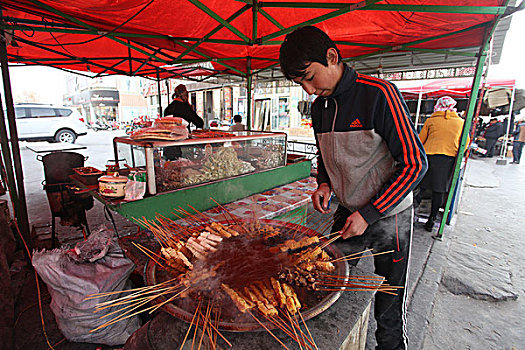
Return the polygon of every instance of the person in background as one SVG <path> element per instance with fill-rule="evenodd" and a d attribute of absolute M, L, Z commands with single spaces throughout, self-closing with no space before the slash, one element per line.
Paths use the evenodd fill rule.
<path fill-rule="evenodd" d="M 244 131 L 246 128 L 244 124 L 242 124 L 242 116 L 237 114 L 233 117 L 234 123 L 229 129 L 229 131 Z"/>
<path fill-rule="evenodd" d="M 188 92 L 184 84 L 179 84 L 175 89 L 173 96 L 173 101 L 168 105 L 164 111 L 163 116 L 173 115 L 175 117 L 179 117 L 184 119 L 190 124 L 194 124 L 198 128 L 203 128 L 204 124 L 203 119 L 199 117 L 193 109 L 189 102 Z M 188 127 L 189 130 L 189 124 Z"/>
<path fill-rule="evenodd" d="M 412 231 L 412 192 L 426 171 L 427 163 L 423 147 L 412 124 L 408 109 L 396 86 L 384 80 L 360 74 L 344 63 L 338 48 L 328 35 L 316 27 L 307 26 L 298 29 L 287 35 L 280 49 L 280 66 L 285 77 L 300 85 L 309 95 L 318 95 L 311 107 L 312 123 L 319 153 L 318 162 L 317 190 L 312 195 L 313 207 L 324 215 L 330 212 L 328 205 L 333 190 L 340 203 L 334 215 L 335 221 L 331 232 L 338 232 L 345 241 L 338 243 L 344 246 L 345 253 L 363 251 L 365 247 L 373 248 L 375 252 L 394 251 L 389 254 L 374 256 L 375 273 L 385 277 L 388 284 L 399 286 L 406 286 Z M 406 349 L 408 341 L 404 320 L 406 315 L 405 288 L 400 288 L 396 295 L 381 293 L 375 294 L 375 308 L 377 349 Z"/>
<path fill-rule="evenodd" d="M 175 89 L 173 96 L 173 101 L 168 105 L 164 111 L 164 116 L 172 115 L 175 117 L 180 117 L 188 122 L 188 131 L 191 131 L 190 124 L 194 124 L 198 128 L 204 128 L 204 120 L 198 116 L 189 103 L 188 92 L 184 84 L 179 84 Z M 164 157 L 168 160 L 173 160 L 182 156 L 182 151 L 180 146 L 166 146 L 164 149 Z"/>
<path fill-rule="evenodd" d="M 489 123 L 483 135 L 486 141 L 485 149 L 487 149 L 487 153 L 481 157 L 491 158 L 494 156 L 495 146 L 498 138 L 504 135 L 503 126 L 501 122 L 499 122 L 497 118 L 492 118 Z"/>
<path fill-rule="evenodd" d="M 464 123 L 464 121 L 456 112 L 455 106 L 457 102 L 449 96 L 444 96 L 437 100 L 434 108 L 434 112 L 425 122 L 419 135 L 420 139 L 423 144 L 428 160 L 428 170 L 420 185 L 421 188 L 432 190 L 432 196 L 431 209 L 428 220 L 425 225 L 425 229 L 430 232 L 432 231 L 439 209 L 442 206 L 445 194 L 449 192 L 456 158 L 458 151 Z"/>
<path fill-rule="evenodd" d="M 513 160 L 510 164 L 520 164 L 520 160 L 524 144 L 525 144 L 525 118 L 516 123 L 515 129 L 513 133 L 514 138 L 513 145 Z"/>

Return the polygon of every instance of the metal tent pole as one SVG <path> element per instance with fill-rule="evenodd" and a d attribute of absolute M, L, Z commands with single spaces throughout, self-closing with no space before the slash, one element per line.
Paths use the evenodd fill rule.
<path fill-rule="evenodd" d="M 506 155 L 508 147 L 508 135 L 510 131 L 510 127 L 511 125 L 513 108 L 515 96 L 516 87 L 514 85 L 512 92 L 510 104 L 509 109 L 507 128 L 506 132 L 504 136 L 504 144 L 501 150 L 500 159 L 497 160 L 496 164 L 502 165 L 506 165 Z"/>
<path fill-rule="evenodd" d="M 252 97 L 252 92 L 251 88 L 252 84 L 251 63 L 251 58 L 248 58 L 247 61 L 247 130 L 251 130 L 252 128 Z"/>
<path fill-rule="evenodd" d="M 11 154 L 11 150 L 9 146 L 9 139 L 6 126 L 6 118 L 4 114 L 3 108 L 0 108 L 0 139 L 4 168 L 6 172 L 7 182 L 8 188 L 10 193 L 10 197 L 13 202 L 14 214 L 19 220 L 18 190 L 17 192 L 15 177 L 13 170 L 13 165 Z M 2 99 L 0 95 L 0 107 L 2 104 Z"/>
<path fill-rule="evenodd" d="M 31 249 L 31 243 L 29 239 L 29 225 L 26 202 L 24 184 L 24 179 L 19 146 L 14 107 L 8 64 L 6 43 L 4 39 L 4 33 L 2 29 L 1 33 L 0 44 L 0 58 L 5 97 L 6 103 L 7 117 L 9 125 L 9 131 L 11 142 L 11 149 L 15 173 L 15 177 L 17 185 L 18 205 L 18 215 L 17 217 L 18 225 L 23 236 L 29 246 Z M 11 167 L 11 159 L 4 159 L 6 162 L 6 167 Z"/>
<path fill-rule="evenodd" d="M 416 115 L 415 120 L 415 126 L 417 132 L 418 130 L 418 125 L 420 114 L 421 105 L 422 99 L 422 86 L 420 89 L 418 100 Z"/>
<path fill-rule="evenodd" d="M 495 21 L 493 26 L 489 31 L 484 40 L 479 52 L 474 79 L 473 78 L 472 88 L 469 100 L 467 115 L 465 119 L 464 126 L 455 165 L 453 176 L 444 211 L 440 224 L 439 230 L 434 238 L 441 240 L 447 219 L 448 218 L 456 186 L 460 173 L 461 165 L 463 161 L 463 156 L 472 121 L 476 105 L 475 101 L 476 101 L 483 72 L 483 68 L 487 57 L 487 49 L 493 33 L 498 21 Z"/>
<path fill-rule="evenodd" d="M 159 70 L 157 68 L 156 72 L 158 95 L 158 100 L 159 108 L 158 113 L 159 117 L 163 117 L 162 112 L 163 112 L 162 108 L 161 95 L 161 87 L 159 74 Z"/>

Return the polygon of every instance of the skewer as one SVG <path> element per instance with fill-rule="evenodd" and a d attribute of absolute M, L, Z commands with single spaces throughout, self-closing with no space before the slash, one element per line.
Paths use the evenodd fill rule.
<path fill-rule="evenodd" d="M 208 224 L 214 220 L 209 216 L 199 211 L 192 206 L 188 204 L 189 207 L 197 213 L 203 217 L 207 220 L 206 223 L 207 224 Z"/>
<path fill-rule="evenodd" d="M 206 314 L 203 320 L 203 323 L 201 335 L 199 342 L 199 344 L 197 350 L 199 350 L 201 349 L 202 341 L 203 341 L 207 326 L 209 315 L 210 317 L 210 303 L 208 303 Z"/>
<path fill-rule="evenodd" d="M 149 229 L 155 237 L 161 246 L 166 247 L 167 247 L 167 245 L 164 241 L 163 237 L 161 237 L 157 236 L 157 233 L 152 230 L 151 229 L 150 225 L 145 221 L 143 221 L 134 217 L 131 218 L 144 227 Z"/>
<path fill-rule="evenodd" d="M 292 320 L 292 318 L 287 309 L 287 316 L 290 322 L 291 326 L 292 329 L 295 335 L 298 340 L 298 343 L 301 350 L 303 349 L 301 343 L 301 341 L 304 342 L 304 340 L 300 339 L 295 329 L 294 324 Z"/>
<path fill-rule="evenodd" d="M 165 266 L 157 260 L 151 255 L 140 247 L 140 245 L 135 243 L 136 242 L 132 242 L 132 244 L 147 256 L 151 259 L 158 265 L 164 268 L 166 268 L 166 266 Z"/>
<path fill-rule="evenodd" d="M 323 249 L 327 246 L 332 243 L 336 240 L 340 238 L 342 235 L 340 234 L 338 235 L 337 235 L 333 237 L 326 242 L 322 245 L 321 244 L 320 248 Z"/>
<path fill-rule="evenodd" d="M 232 346 L 232 345 L 222 334 L 218 329 L 217 327 L 210 323 L 210 326 L 213 328 L 217 335 L 219 335 L 231 348 Z M 218 325 L 219 315 L 218 317 L 216 313 L 216 321 Z"/>
<path fill-rule="evenodd" d="M 326 274 L 322 276 L 324 277 L 322 278 L 327 278 L 350 279 L 365 279 L 363 280 L 369 279 L 374 280 L 372 279 L 382 280 L 385 278 L 381 276 L 354 276 L 336 275 L 330 275 Z"/>
<path fill-rule="evenodd" d="M 271 322 L 276 326 L 282 331 L 292 338 L 294 341 L 298 341 L 299 340 L 295 338 L 293 333 L 292 332 L 288 330 L 287 326 L 285 323 L 284 325 L 279 322 L 278 322 L 277 318 L 265 317 L 265 318 Z"/>
<path fill-rule="evenodd" d="M 179 207 L 178 211 L 183 212 L 181 213 L 185 214 L 196 222 L 199 221 L 203 223 L 203 224 L 207 224 L 208 222 L 203 220 L 196 215 L 194 215 L 190 213 L 186 210 L 179 206 Z"/>
<path fill-rule="evenodd" d="M 165 301 L 153 307 L 153 309 L 149 312 L 150 314 L 152 313 L 167 303 L 170 302 L 176 298 L 181 294 L 189 289 L 189 287 L 187 287 Z"/>
<path fill-rule="evenodd" d="M 190 331 L 193 325 L 193 323 L 196 317 L 199 312 L 200 307 L 202 300 L 200 300 L 193 317 L 190 323 L 190 325 L 182 342 L 181 346 L 179 350 L 182 350 L 184 346 Z"/>
<path fill-rule="evenodd" d="M 217 206 L 223 210 L 223 213 L 222 213 L 224 216 L 226 221 L 228 221 L 228 219 L 226 214 L 226 212 L 235 223 L 236 221 L 230 211 L 228 210 L 222 205 L 214 199 L 215 198 L 210 197 L 211 200 L 217 204 Z"/>
<path fill-rule="evenodd" d="M 131 291 L 138 290 L 138 291 L 129 295 L 120 298 L 99 303 L 96 305 L 106 305 L 122 300 L 132 298 L 136 296 L 145 295 L 150 293 L 153 291 L 164 288 L 161 286 L 163 286 L 175 281 L 177 279 L 173 279 L 154 285 L 146 287 L 137 288 L 133 290 L 128 290 Z M 126 292 L 128 291 L 117 291 L 113 292 L 103 293 L 103 295 L 94 295 L 87 299 L 94 299 L 100 297 L 118 293 Z M 176 287 L 180 286 L 180 284 L 173 286 Z"/>
<path fill-rule="evenodd" d="M 247 233 L 249 232 L 246 228 L 244 224 L 239 220 L 237 216 L 233 215 L 229 210 L 215 200 L 214 198 L 210 197 L 211 200 L 217 204 L 219 208 L 223 209 L 224 212 L 228 213 L 228 214 L 232 219 L 235 223 L 237 225 L 238 225 Z M 227 219 L 226 221 L 228 221 Z"/>
<path fill-rule="evenodd" d="M 254 318 L 268 333 L 282 345 L 285 349 L 289 350 L 283 342 L 272 333 L 274 332 L 272 332 L 248 310 L 246 312 Z"/>
<path fill-rule="evenodd" d="M 318 350 L 318 348 L 311 333 L 310 332 L 308 327 L 300 311 L 298 311 L 298 313 L 307 331 L 309 336 L 313 343 L 313 347 L 314 346 L 316 350 Z"/>
<path fill-rule="evenodd" d="M 158 293 L 154 295 L 145 296 L 146 294 L 143 295 L 135 298 L 132 298 L 121 301 L 115 303 L 111 303 L 107 305 L 103 306 L 96 306 L 95 312 L 98 312 L 103 310 L 107 308 L 115 307 L 116 306 L 125 304 L 136 303 L 146 299 L 150 299 L 150 298 L 154 299 L 159 296 L 166 293 L 170 293 L 176 288 L 172 287 L 162 289 L 152 291 Z M 101 318 L 106 317 L 117 312 L 113 312 L 113 313 L 102 316 Z M 121 311 L 129 307 L 130 306 L 127 306 L 116 311 Z"/>
<path fill-rule="evenodd" d="M 185 228 L 169 218 L 166 217 L 161 214 L 156 212 L 156 220 L 158 221 L 166 227 L 166 226 L 171 230 L 170 234 L 176 237 L 181 236 L 183 236 L 180 238 L 187 238 L 192 235 L 190 234 L 192 233 L 187 232 Z"/>
<path fill-rule="evenodd" d="M 395 251 L 393 250 L 389 250 L 391 251 L 388 251 L 372 254 L 362 256 L 352 257 L 347 256 L 331 260 L 332 263 L 338 261 L 346 261 L 358 259 L 367 257 L 371 257 L 381 255 L 391 253 Z"/>
<path fill-rule="evenodd" d="M 212 332 L 211 321 L 208 328 L 207 326 L 208 340 L 209 346 L 213 349 L 211 350 L 215 350 L 216 348 L 215 342 L 217 341 L 215 339 L 216 335 Z"/>
<path fill-rule="evenodd" d="M 315 343 L 313 342 L 313 338 L 311 339 L 304 333 L 300 326 L 300 323 L 295 320 L 295 317 L 290 314 L 288 310 L 287 309 L 288 315 L 288 316 L 291 321 L 296 327 L 301 334 L 302 338 L 303 338 L 308 341 L 311 345 L 316 347 Z M 304 345 L 310 349 L 311 349 L 311 346 L 305 343 L 304 341 Z M 306 325 L 305 323 L 305 326 L 308 331 L 308 333 L 310 333 Z M 299 309 L 298 312 L 300 315 Z"/>
<path fill-rule="evenodd" d="M 94 299 L 115 294 L 117 294 L 134 291 L 151 289 L 155 287 L 156 286 L 166 284 L 172 282 L 176 280 L 176 278 L 163 282 L 153 286 L 141 287 L 137 288 L 118 291 L 99 293 L 90 294 L 83 300 L 87 300 Z"/>

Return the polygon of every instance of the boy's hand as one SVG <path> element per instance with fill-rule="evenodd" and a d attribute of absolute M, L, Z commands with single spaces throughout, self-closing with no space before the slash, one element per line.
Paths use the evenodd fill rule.
<path fill-rule="evenodd" d="M 331 211 L 327 209 L 326 209 L 330 200 L 331 192 L 330 188 L 327 183 L 321 183 L 318 188 L 313 194 L 311 198 L 312 198 L 313 205 L 316 210 L 324 214 L 328 213 Z"/>
<path fill-rule="evenodd" d="M 368 226 L 368 224 L 358 211 L 353 212 L 347 219 L 345 225 L 341 231 L 342 237 L 344 239 L 350 238 L 350 237 L 362 235 Z"/>

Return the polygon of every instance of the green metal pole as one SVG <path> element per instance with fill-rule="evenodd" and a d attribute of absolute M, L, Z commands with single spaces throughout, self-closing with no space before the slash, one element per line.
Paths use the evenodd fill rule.
<path fill-rule="evenodd" d="M 468 106 L 467 114 L 460 143 L 455 165 L 454 173 L 449 193 L 447 199 L 443 215 L 438 232 L 434 238 L 442 240 L 443 233 L 454 195 L 454 190 L 458 181 L 464 152 L 476 105 L 476 101 L 483 72 L 483 68 L 487 57 L 487 52 L 490 40 L 498 22 L 496 19 L 488 35 L 484 39 L 483 43 L 480 49 L 477 63 L 475 76 L 473 80 L 471 93 Z M 459 187 L 457 196 L 461 190 Z"/>
<path fill-rule="evenodd" d="M 18 214 L 17 219 L 19 229 L 30 249 L 32 245 L 29 239 L 30 237 L 30 232 L 25 193 L 23 171 L 20 153 L 20 149 L 18 139 L 18 134 L 16 125 L 15 112 L 9 71 L 8 67 L 7 50 L 6 42 L 2 39 L 0 42 L 0 56 L 3 84 L 4 88 L 7 117 L 9 124 L 9 131 L 11 142 L 11 149 L 15 171 L 14 173 L 17 186 L 18 206 Z M 6 167 L 11 167 L 11 162 L 7 163 L 9 159 L 5 159 L 6 161 Z M 3 30 L 0 30 L 0 36 L 4 36 Z"/>
<path fill-rule="evenodd" d="M 252 9 L 252 43 L 255 43 L 257 39 L 258 25 L 258 21 L 257 23 L 258 17 L 258 0 L 253 0 Z"/>
<path fill-rule="evenodd" d="M 157 68 L 156 74 L 157 86 L 158 90 L 158 94 L 159 112 L 159 118 L 164 116 L 163 115 L 162 112 L 163 112 L 162 108 L 161 95 L 161 87 L 159 73 L 158 69 Z"/>
<path fill-rule="evenodd" d="M 247 62 L 247 129 L 250 130 L 252 129 L 252 114 L 251 116 L 252 108 L 252 95 L 251 97 L 252 92 L 251 88 L 252 84 L 251 63 L 251 58 L 248 57 Z"/>
<path fill-rule="evenodd" d="M 201 39 L 197 41 L 197 42 L 180 54 L 176 59 L 180 59 L 190 52 L 192 51 L 203 42 L 208 41 L 210 37 L 216 33 L 225 26 L 221 24 L 220 24 Z M 226 19 L 227 23 L 232 21 L 243 13 L 251 7 L 248 5 L 246 5 L 237 11 L 231 16 Z M 247 44 L 243 41 L 239 41 L 242 45 L 243 45 Z"/>

